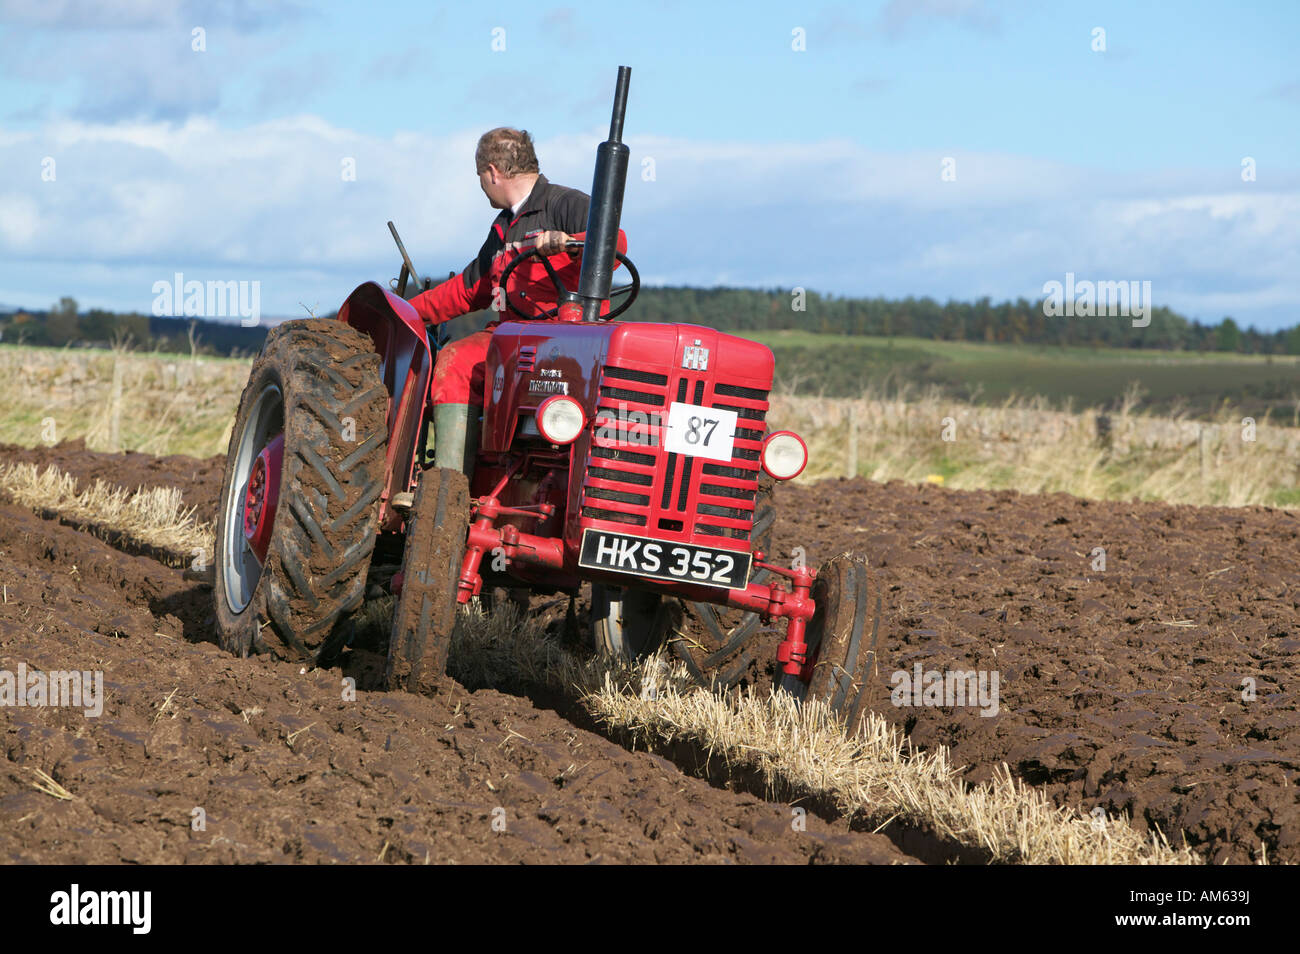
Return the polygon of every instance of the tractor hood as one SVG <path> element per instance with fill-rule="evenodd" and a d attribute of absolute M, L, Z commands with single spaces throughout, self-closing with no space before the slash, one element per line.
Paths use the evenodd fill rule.
<path fill-rule="evenodd" d="M 589 421 L 605 411 L 626 412 L 631 408 L 665 415 L 671 402 L 698 403 L 728 392 L 761 393 L 764 402 L 773 382 L 774 358 L 768 346 L 706 327 L 688 324 L 625 322 L 504 322 L 495 329 L 485 364 L 485 417 L 482 449 L 491 452 L 506 452 L 516 431 L 546 398 L 561 393 L 580 401 Z"/>

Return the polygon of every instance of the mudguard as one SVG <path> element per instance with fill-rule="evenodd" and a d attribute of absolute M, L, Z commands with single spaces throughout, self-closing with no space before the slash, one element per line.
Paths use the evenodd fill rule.
<path fill-rule="evenodd" d="M 400 528 L 401 516 L 389 506 L 393 495 L 410 490 L 427 405 L 435 347 L 431 345 L 424 323 L 411 304 L 374 282 L 366 282 L 356 288 L 338 310 L 338 318 L 370 336 L 381 359 L 382 377 L 390 397 L 388 420 L 389 435 L 385 485 L 381 496 L 380 529 L 389 530 Z"/>

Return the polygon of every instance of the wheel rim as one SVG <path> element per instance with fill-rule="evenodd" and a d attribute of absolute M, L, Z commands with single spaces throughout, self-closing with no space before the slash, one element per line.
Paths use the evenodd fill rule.
<path fill-rule="evenodd" d="M 232 613 L 242 613 L 249 604 L 263 569 L 277 506 L 283 443 L 284 418 L 282 393 L 277 385 L 269 384 L 259 394 L 240 435 L 231 476 L 226 492 L 223 537 L 220 555 L 227 602 Z"/>
<path fill-rule="evenodd" d="M 604 620 L 608 645 L 597 645 L 596 649 L 630 661 L 650 655 L 663 645 L 668 632 L 662 628 L 665 622 L 660 616 L 662 600 L 658 597 L 624 588 L 594 584 L 604 592 L 602 596 L 593 595 L 606 609 Z"/>

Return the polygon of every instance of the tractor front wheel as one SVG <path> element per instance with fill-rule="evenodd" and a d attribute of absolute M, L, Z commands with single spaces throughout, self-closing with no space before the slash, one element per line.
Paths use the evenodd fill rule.
<path fill-rule="evenodd" d="M 427 693 L 445 676 L 451 642 L 460 607 L 457 598 L 457 585 L 467 544 L 470 497 L 468 479 L 455 469 L 433 467 L 422 472 L 407 521 L 402 588 L 394 613 L 385 679 L 388 689 Z"/>
<path fill-rule="evenodd" d="M 854 728 L 867 698 L 867 682 L 875 662 L 875 651 L 881 615 L 882 599 L 869 574 L 866 560 L 844 553 L 825 563 L 819 571 L 811 592 L 816 610 L 806 629 L 807 655 L 812 662 L 810 680 L 805 684 L 796 677 L 782 675 L 777 682 L 781 689 L 803 700 L 816 699 L 826 704 L 834 715 Z"/>

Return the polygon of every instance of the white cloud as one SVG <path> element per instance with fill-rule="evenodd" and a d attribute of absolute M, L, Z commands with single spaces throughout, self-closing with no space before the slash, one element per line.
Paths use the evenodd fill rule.
<path fill-rule="evenodd" d="M 845 141 L 815 143 L 695 142 L 665 137 L 634 137 L 624 218 L 633 256 L 646 275 L 671 283 L 801 286 L 839 294 L 1029 297 L 1066 271 L 1101 279 L 1151 279 L 1158 301 L 1214 321 L 1227 312 L 1246 322 L 1300 322 L 1300 291 L 1291 280 L 1300 267 L 1300 188 L 1224 191 L 1221 177 L 1176 169 L 1138 178 L 1023 156 L 958 152 L 956 182 L 941 180 L 941 154 L 872 152 Z M 199 117 L 184 122 L 56 123 L 26 134 L 0 130 L 0 166 L 11 171 L 0 195 L 0 287 L 4 302 L 40 306 L 56 291 L 114 307 L 148 308 L 152 281 L 180 269 L 203 279 L 263 279 L 263 308 L 270 314 L 296 313 L 299 299 L 329 311 L 360 281 L 394 275 L 396 259 L 384 222 L 395 220 L 418 266 L 436 276 L 461 267 L 475 254 L 493 217 L 472 173 L 477 129 L 439 137 L 415 131 L 375 137 L 304 114 L 237 128 Z M 589 189 L 595 145 L 606 131 L 594 128 L 537 142 L 544 172 L 556 182 Z M 41 181 L 41 157 L 57 160 L 57 180 Z M 355 160 L 357 182 L 344 182 L 343 159 Z M 642 179 L 642 158 L 655 159 L 654 181 Z M 66 283 L 74 273 L 86 283 L 79 291 Z"/>
<path fill-rule="evenodd" d="M 111 4 L 95 0 L 0 0 L 0 75 L 21 82 L 24 93 L 39 102 L 15 103 L 9 118 L 35 119 L 50 113 L 50 89 L 66 86 L 75 96 L 67 108 L 74 117 L 101 122 L 141 118 L 180 121 L 191 115 L 211 113 L 220 106 L 232 77 L 253 73 L 262 77 L 264 105 L 316 88 L 328 79 L 318 77 L 316 87 L 309 86 L 302 67 L 283 63 L 283 43 L 276 43 L 275 32 L 314 15 L 290 0 L 120 0 Z M 195 51 L 193 30 L 203 30 L 203 48 Z"/>
<path fill-rule="evenodd" d="M 19 246 L 31 242 L 37 231 L 39 213 L 37 203 L 28 196 L 12 194 L 0 194 L 0 237 L 6 246 Z"/>
<path fill-rule="evenodd" d="M 30 27 L 64 30 L 126 30 L 162 26 L 217 24 L 229 25 L 245 31 L 300 17 L 303 9 L 291 0 L 113 0 L 112 4 L 97 0 L 0 0 L 0 22 Z"/>

